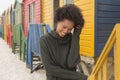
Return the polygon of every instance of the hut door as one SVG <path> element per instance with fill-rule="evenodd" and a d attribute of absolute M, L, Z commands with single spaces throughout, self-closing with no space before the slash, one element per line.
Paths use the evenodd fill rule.
<path fill-rule="evenodd" d="M 75 2 L 72 0 L 64 0 L 64 4 L 73 4 Z"/>
<path fill-rule="evenodd" d="M 32 18 L 31 23 L 35 23 L 35 3 L 34 1 L 31 5 L 32 9 L 31 12 L 32 10 L 32 16 L 31 14 Z"/>
<path fill-rule="evenodd" d="M 55 12 L 55 11 L 59 6 L 59 0 L 53 0 L 53 15 Z M 53 24 L 54 28 L 57 26 L 54 19 L 54 16 L 53 17 Z"/>
<path fill-rule="evenodd" d="M 28 25 L 28 29 L 29 29 L 30 17 L 30 5 L 28 5 L 28 10 L 27 8 L 28 12 L 27 10 L 28 15 L 27 18 Z"/>

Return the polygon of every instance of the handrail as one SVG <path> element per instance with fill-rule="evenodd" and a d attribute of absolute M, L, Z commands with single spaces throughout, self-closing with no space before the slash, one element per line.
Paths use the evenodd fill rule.
<path fill-rule="evenodd" d="M 100 57 L 99 56 L 98 60 L 95 65 L 88 79 L 89 80 L 97 80 L 96 77 L 96 75 L 100 73 L 101 74 L 101 72 L 100 72 L 101 70 L 99 69 L 101 69 L 104 63 L 107 62 L 107 57 L 112 47 L 114 46 L 114 62 L 118 64 L 115 64 L 115 69 L 114 67 L 115 71 L 115 74 L 117 74 L 113 76 L 115 76 L 115 80 L 120 80 L 120 76 L 119 78 L 120 73 L 120 69 L 116 69 L 119 68 L 120 68 L 120 63 L 117 61 L 120 61 L 120 60 L 117 59 L 120 59 L 120 49 L 119 51 L 120 45 L 120 35 L 119 37 L 120 33 L 120 24 L 116 24 L 107 42 L 106 42 L 105 46 L 102 51 Z M 103 74 L 106 74 L 102 76 L 105 76 L 106 79 L 104 79 L 105 80 L 107 80 L 107 76 L 106 78 L 107 75 L 107 72 Z M 99 79 L 102 80 L 104 80 L 102 78 Z M 104 68 L 105 70 L 105 67 Z"/>

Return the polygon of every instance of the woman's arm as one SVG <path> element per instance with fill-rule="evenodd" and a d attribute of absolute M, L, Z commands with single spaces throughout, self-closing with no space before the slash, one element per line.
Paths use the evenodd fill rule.
<path fill-rule="evenodd" d="M 80 50 L 79 45 L 79 37 L 81 30 L 82 29 L 74 28 L 74 31 L 72 37 L 70 49 L 69 54 L 67 60 L 68 67 L 71 68 L 76 67 L 76 65 L 80 63 L 80 57 L 79 48 Z"/>

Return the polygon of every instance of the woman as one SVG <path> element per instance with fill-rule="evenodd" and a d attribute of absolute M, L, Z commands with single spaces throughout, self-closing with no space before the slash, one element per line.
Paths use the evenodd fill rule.
<path fill-rule="evenodd" d="M 49 33 L 45 35 L 40 38 L 40 47 L 42 59 L 43 63 L 45 67 L 46 72 L 47 80 L 87 80 L 87 76 L 84 75 L 84 74 L 77 72 L 76 71 L 76 65 L 80 63 L 79 46 L 79 36 L 82 28 L 84 24 L 84 20 L 82 15 L 81 12 L 78 7 L 73 4 L 68 4 L 61 7 L 56 10 L 54 18 L 55 18 L 55 22 L 57 23 L 57 27 L 52 31 Z M 72 35 L 71 30 L 74 29 L 74 31 Z"/>

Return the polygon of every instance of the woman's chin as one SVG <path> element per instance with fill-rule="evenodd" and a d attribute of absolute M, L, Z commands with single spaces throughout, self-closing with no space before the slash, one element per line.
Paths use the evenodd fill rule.
<path fill-rule="evenodd" d="M 64 35 L 59 35 L 60 37 L 64 37 Z"/>

